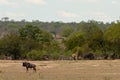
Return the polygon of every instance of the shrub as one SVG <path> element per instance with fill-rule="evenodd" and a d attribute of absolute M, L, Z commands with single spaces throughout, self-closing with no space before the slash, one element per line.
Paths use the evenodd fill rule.
<path fill-rule="evenodd" d="M 46 55 L 47 52 L 45 51 L 36 50 L 32 50 L 32 51 L 27 53 L 27 58 L 33 60 L 43 60 L 43 56 Z"/>

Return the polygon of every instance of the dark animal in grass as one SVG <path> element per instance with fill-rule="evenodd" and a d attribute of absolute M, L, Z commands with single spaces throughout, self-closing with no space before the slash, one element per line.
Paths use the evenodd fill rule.
<path fill-rule="evenodd" d="M 95 59 L 95 57 L 93 53 L 86 53 L 88 54 L 84 55 L 84 59 L 88 59 L 91 60 Z"/>
<path fill-rule="evenodd" d="M 23 67 L 26 67 L 26 71 L 28 71 L 29 68 L 33 68 L 33 69 L 36 73 L 36 65 L 34 64 L 32 64 L 28 62 L 23 62 Z"/>
<path fill-rule="evenodd" d="M 113 59 L 117 59 L 119 57 L 114 53 L 110 55 L 110 58 Z"/>

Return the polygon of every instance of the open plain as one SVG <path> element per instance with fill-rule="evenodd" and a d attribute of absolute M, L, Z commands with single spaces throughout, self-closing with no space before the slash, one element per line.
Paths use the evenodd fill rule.
<path fill-rule="evenodd" d="M 35 72 L 31 69 L 30 68 L 28 72 L 26 72 L 26 68 L 22 66 L 22 62 L 24 61 L 20 61 L 4 60 L 0 60 L 0 80 L 120 80 L 120 60 L 88 60 L 70 61 L 63 60 L 61 61 L 29 61 L 27 62 L 33 63 L 37 65 L 37 72 Z"/>

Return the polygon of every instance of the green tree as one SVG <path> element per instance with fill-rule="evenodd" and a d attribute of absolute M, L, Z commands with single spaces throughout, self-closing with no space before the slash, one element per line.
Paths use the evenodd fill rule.
<path fill-rule="evenodd" d="M 27 53 L 33 50 L 37 50 L 42 49 L 42 46 L 38 43 L 40 42 L 37 42 L 29 38 L 30 39 L 26 38 L 28 39 L 22 39 L 21 42 L 21 52 L 26 53 Z"/>
<path fill-rule="evenodd" d="M 109 43 L 107 44 L 108 46 L 109 51 L 113 51 L 111 52 L 117 54 L 115 55 L 120 55 L 119 52 L 120 54 L 120 22 L 119 22 L 115 24 L 114 24 L 109 28 L 108 28 L 104 34 L 104 39 Z"/>
<path fill-rule="evenodd" d="M 14 30 L 14 32 L 18 30 L 19 26 L 19 25 L 16 24 L 11 22 L 12 23 L 8 23 L 8 29 L 13 32 Z"/>
<path fill-rule="evenodd" d="M 30 38 L 34 40 L 36 40 L 36 34 L 40 33 L 40 29 L 38 27 L 30 25 L 26 25 L 25 27 L 19 29 L 20 36 L 24 38 Z"/>
<path fill-rule="evenodd" d="M 32 52 L 34 51 L 32 50 L 37 51 L 41 50 L 41 52 L 43 51 L 47 51 L 45 52 L 50 54 L 49 55 L 55 51 L 55 49 L 60 50 L 56 47 L 59 47 L 56 45 L 59 45 L 54 43 L 57 41 L 54 41 L 52 35 L 48 32 L 37 27 L 38 26 L 27 25 L 26 26 L 22 28 L 19 30 L 20 36 L 22 39 L 22 50 L 25 54 L 22 56 L 27 56 L 28 58 L 35 59 L 41 59 L 42 55 L 42 53 L 38 53 L 37 55 L 37 52 Z"/>
<path fill-rule="evenodd" d="M 101 52 L 102 51 L 104 47 L 104 43 L 103 34 L 102 30 L 98 30 L 95 32 L 96 33 L 92 35 L 90 40 L 88 44 L 88 45 L 94 52 L 99 51 Z"/>
<path fill-rule="evenodd" d="M 84 51 L 88 51 L 89 52 L 89 50 L 90 50 L 90 53 L 92 48 L 92 52 L 96 52 L 96 51 L 103 51 L 103 46 L 104 46 L 103 33 L 102 30 L 96 25 L 98 23 L 93 21 L 90 21 L 88 23 L 81 24 L 81 29 L 80 29 L 80 32 L 82 32 L 85 38 L 86 39 L 85 46 L 82 46 L 85 47 L 86 46 L 86 49 L 88 49 L 88 50 L 86 50 L 84 49 Z M 90 47 L 91 49 L 89 49 Z"/>
<path fill-rule="evenodd" d="M 87 23 L 82 25 L 81 29 L 81 33 L 82 31 L 84 35 L 88 41 L 92 39 L 93 36 L 97 34 L 98 36 L 99 31 L 101 34 L 101 29 L 94 23 L 90 22 L 92 23 Z"/>
<path fill-rule="evenodd" d="M 5 55 L 12 55 L 13 57 L 13 59 L 18 59 L 19 56 L 20 58 L 21 54 L 20 53 L 21 49 L 20 44 L 21 44 L 21 40 L 19 36 L 17 34 L 11 33 L 12 34 L 5 35 L 0 41 L 0 43 L 1 53 L 5 53 Z"/>
<path fill-rule="evenodd" d="M 68 37 L 72 32 L 73 34 L 74 30 L 73 28 L 65 28 L 61 34 L 63 37 Z"/>
<path fill-rule="evenodd" d="M 35 41 L 39 43 L 43 48 L 47 46 L 49 46 L 49 45 L 53 39 L 52 35 L 46 31 L 41 29 L 36 26 L 28 25 L 26 25 L 26 26 L 20 29 L 19 28 L 20 37 L 24 38 L 25 39 L 30 39 Z"/>
<path fill-rule="evenodd" d="M 77 32 L 73 33 L 66 39 L 65 44 L 66 48 L 69 50 L 73 49 L 78 46 L 81 47 L 84 43 L 85 45 L 85 40 L 84 35 L 80 32 Z"/>

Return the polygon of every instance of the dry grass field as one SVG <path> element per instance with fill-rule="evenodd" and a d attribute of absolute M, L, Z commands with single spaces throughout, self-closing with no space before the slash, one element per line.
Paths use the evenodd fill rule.
<path fill-rule="evenodd" d="M 17 61 L 1 60 L 0 63 L 0 80 L 120 80 L 120 60 L 89 60 L 71 61 L 28 61 L 37 65 L 37 70 L 36 74 L 33 70 L 29 70 L 27 73 L 25 67 L 22 67 L 22 62 L 24 61 Z"/>

